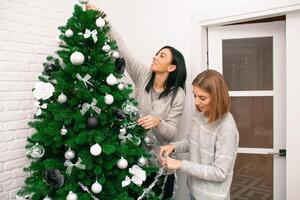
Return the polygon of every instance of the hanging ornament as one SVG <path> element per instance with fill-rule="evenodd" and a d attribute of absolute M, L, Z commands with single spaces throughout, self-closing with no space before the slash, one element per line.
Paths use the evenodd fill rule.
<path fill-rule="evenodd" d="M 114 62 L 115 64 L 115 69 L 118 73 L 123 74 L 125 70 L 126 64 L 125 60 L 123 59 L 125 58 L 116 58 Z"/>
<path fill-rule="evenodd" d="M 113 86 L 111 85 L 115 85 L 117 82 L 117 81 L 116 77 L 112 74 L 110 74 L 106 79 L 107 84 Z"/>
<path fill-rule="evenodd" d="M 68 31 L 67 29 L 65 33 L 66 37 L 68 37 L 69 38 L 73 36 L 73 31 L 70 29 L 68 29 Z"/>
<path fill-rule="evenodd" d="M 77 161 L 74 165 L 70 160 L 66 160 L 64 163 L 64 167 L 65 166 L 67 167 L 66 171 L 68 175 L 71 175 L 73 167 L 75 166 L 76 167 L 79 169 L 83 169 L 83 170 L 87 167 L 83 164 L 82 163 L 81 157 L 80 159 L 79 157 Z"/>
<path fill-rule="evenodd" d="M 36 114 L 34 115 L 39 116 L 42 114 L 42 109 L 46 109 L 47 107 L 47 103 L 45 103 L 41 105 L 40 104 L 39 100 L 38 102 L 37 100 L 34 104 L 34 106 L 36 109 Z"/>
<path fill-rule="evenodd" d="M 66 200 L 77 200 L 78 198 L 77 194 L 72 192 L 73 191 L 70 191 L 66 198 Z"/>
<path fill-rule="evenodd" d="M 108 52 L 110 51 L 111 47 L 107 44 L 105 42 L 105 44 L 102 48 L 103 51 Z"/>
<path fill-rule="evenodd" d="M 117 120 L 121 121 L 125 119 L 126 117 L 126 116 L 121 109 L 115 108 L 114 107 L 112 111 L 113 113 L 113 114 L 116 118 Z"/>
<path fill-rule="evenodd" d="M 148 161 L 145 157 L 141 156 L 138 160 L 138 165 L 142 167 L 146 165 L 148 162 Z"/>
<path fill-rule="evenodd" d="M 100 18 L 97 18 L 96 22 L 96 26 L 99 28 L 103 28 L 101 27 L 105 26 L 105 20 L 103 18 L 99 17 Z"/>
<path fill-rule="evenodd" d="M 98 119 L 96 117 L 92 116 L 90 116 L 87 121 L 87 124 L 86 125 L 88 129 L 94 129 L 98 127 L 99 125 Z"/>
<path fill-rule="evenodd" d="M 47 195 L 44 199 L 43 197 L 43 200 L 52 200 L 52 198 Z"/>
<path fill-rule="evenodd" d="M 62 135 L 66 135 L 68 131 L 67 130 L 64 125 L 60 131 L 61 136 Z"/>
<path fill-rule="evenodd" d="M 114 50 L 111 54 L 112 58 L 114 58 L 115 59 L 120 57 L 118 56 L 120 56 L 118 52 Z"/>
<path fill-rule="evenodd" d="M 104 98 L 104 100 L 107 105 L 111 105 L 114 101 L 114 97 L 110 94 L 106 94 Z"/>
<path fill-rule="evenodd" d="M 38 159 L 42 157 L 43 157 L 44 153 L 45 155 L 45 150 L 43 146 L 37 143 L 35 145 L 31 147 L 29 151 L 29 155 L 34 159 Z"/>
<path fill-rule="evenodd" d="M 62 186 L 63 186 L 64 182 L 64 177 L 58 169 L 49 169 L 45 170 L 43 178 L 47 185 L 52 186 L 50 187 L 58 188 Z"/>
<path fill-rule="evenodd" d="M 62 104 L 66 102 L 67 100 L 67 96 L 64 94 L 62 93 L 58 96 L 57 101 Z"/>
<path fill-rule="evenodd" d="M 79 3 L 82 4 L 86 4 L 90 1 L 88 0 L 79 0 Z"/>
<path fill-rule="evenodd" d="M 145 135 L 144 141 L 147 146 L 150 145 L 151 141 L 150 137 L 146 136 Z"/>
<path fill-rule="evenodd" d="M 123 90 L 125 86 L 123 83 L 119 83 L 118 85 L 118 89 L 121 90 Z"/>
<path fill-rule="evenodd" d="M 82 190 L 86 191 L 91 197 L 93 200 L 99 200 L 97 197 L 92 194 L 93 193 L 89 191 L 88 187 L 83 184 L 84 183 L 79 182 L 78 183 Z"/>
<path fill-rule="evenodd" d="M 101 154 L 102 150 L 101 146 L 99 144 L 95 144 L 91 146 L 90 149 L 90 153 L 94 156 L 99 156 Z"/>
<path fill-rule="evenodd" d="M 92 103 L 91 104 L 87 103 L 85 103 L 82 105 L 82 109 L 80 111 L 82 116 L 91 108 L 93 110 L 99 115 L 101 113 L 101 109 L 96 106 L 97 105 L 97 101 L 94 97 L 92 100 Z"/>
<path fill-rule="evenodd" d="M 32 92 L 35 99 L 40 100 L 40 99 L 45 100 L 49 99 L 53 94 L 55 90 L 54 86 L 51 83 L 39 82 L 37 83 L 36 83 L 33 89 L 33 92 Z"/>
<path fill-rule="evenodd" d="M 122 158 L 118 160 L 117 163 L 118 168 L 123 169 L 127 168 L 128 165 L 128 161 L 122 157 L 120 157 Z"/>
<path fill-rule="evenodd" d="M 125 127 L 123 127 L 119 130 L 121 132 L 119 133 L 123 135 L 126 134 L 126 132 L 127 132 Z"/>
<path fill-rule="evenodd" d="M 92 184 L 91 189 L 93 193 L 97 194 L 101 192 L 102 190 L 102 185 L 96 181 L 96 182 Z"/>
<path fill-rule="evenodd" d="M 44 72 L 46 75 L 50 75 L 50 73 L 57 67 L 55 65 L 50 63 L 46 63 L 44 66 Z"/>
<path fill-rule="evenodd" d="M 133 121 L 135 121 L 140 118 L 141 115 L 138 109 L 132 102 L 127 100 L 127 101 L 122 104 L 122 110 L 125 114 L 129 115 L 130 119 Z"/>
<path fill-rule="evenodd" d="M 71 149 L 69 148 L 65 153 L 64 155 L 65 159 L 70 160 L 72 160 L 75 156 L 75 152 Z"/>
<path fill-rule="evenodd" d="M 83 64 L 85 59 L 83 54 L 80 52 L 76 51 L 72 53 L 70 57 L 70 60 L 73 65 L 79 65 Z"/>

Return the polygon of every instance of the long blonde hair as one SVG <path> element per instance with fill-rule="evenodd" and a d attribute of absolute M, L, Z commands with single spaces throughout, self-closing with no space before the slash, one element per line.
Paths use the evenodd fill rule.
<path fill-rule="evenodd" d="M 211 98 L 210 106 L 210 110 L 208 114 L 208 123 L 213 122 L 219 119 L 224 116 L 228 111 L 229 113 L 230 105 L 230 99 L 228 91 L 228 87 L 225 81 L 223 76 L 218 72 L 214 70 L 209 69 L 202 72 L 193 80 L 192 85 L 200 88 L 206 92 L 210 94 Z"/>

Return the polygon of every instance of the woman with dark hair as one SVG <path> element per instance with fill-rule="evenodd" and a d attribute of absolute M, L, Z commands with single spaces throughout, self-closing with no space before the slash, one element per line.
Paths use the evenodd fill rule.
<path fill-rule="evenodd" d="M 188 175 L 188 186 L 190 193 L 191 200 L 207 199 L 214 200 L 230 200 L 230 186 L 232 181 L 234 165 L 238 148 L 239 135 L 234 118 L 229 111 L 230 105 L 230 99 L 226 82 L 221 74 L 214 70 L 206 70 L 198 75 L 194 80 L 192 84 L 195 101 L 196 112 L 192 120 L 192 127 L 191 131 L 186 139 L 163 146 L 160 149 L 161 164 L 166 166 L 168 169 L 179 170 Z M 178 152 L 189 152 L 189 160 L 179 160 L 168 157 L 173 151 Z"/>
<path fill-rule="evenodd" d="M 114 29 L 112 26 L 109 35 L 116 40 L 120 56 L 124 58 L 126 62 L 126 70 L 133 81 L 135 86 L 135 97 L 138 102 L 138 107 L 143 116 L 137 120 L 137 124 L 148 130 L 147 137 L 152 145 L 148 145 L 149 151 L 155 154 L 152 147 L 165 145 L 174 140 L 177 134 L 178 126 L 184 107 L 185 101 L 185 92 L 186 68 L 184 57 L 178 50 L 170 46 L 163 46 L 154 56 L 150 68 L 145 66 L 134 57 L 130 52 L 121 38 Z M 167 180 L 164 193 L 164 199 L 168 199 L 172 197 L 173 191 L 174 175 L 169 173 Z M 87 9 L 98 9 L 91 5 L 87 5 Z M 151 159 L 152 164 L 158 164 L 155 159 Z"/>

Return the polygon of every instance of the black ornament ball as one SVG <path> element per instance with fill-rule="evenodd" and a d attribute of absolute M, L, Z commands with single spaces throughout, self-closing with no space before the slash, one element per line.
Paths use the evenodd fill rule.
<path fill-rule="evenodd" d="M 88 118 L 87 123 L 87 128 L 90 129 L 94 129 L 98 127 L 99 125 L 98 119 L 96 117 L 92 116 Z"/>
<path fill-rule="evenodd" d="M 47 63 L 44 67 L 44 72 L 46 75 L 50 75 L 51 72 L 55 69 L 55 65 L 50 63 Z"/>
<path fill-rule="evenodd" d="M 116 58 L 115 61 L 115 69 L 118 73 L 123 74 L 125 70 L 126 63 L 124 59 L 122 58 Z"/>
<path fill-rule="evenodd" d="M 126 117 L 126 116 L 121 109 L 115 108 L 113 108 L 113 112 L 112 110 L 114 116 L 115 116 L 117 120 L 121 120 L 120 121 L 125 119 Z"/>
<path fill-rule="evenodd" d="M 59 188 L 59 187 L 63 186 L 64 182 L 64 177 L 58 169 L 47 169 L 44 173 L 44 180 L 46 183 L 48 185 L 55 188 Z"/>

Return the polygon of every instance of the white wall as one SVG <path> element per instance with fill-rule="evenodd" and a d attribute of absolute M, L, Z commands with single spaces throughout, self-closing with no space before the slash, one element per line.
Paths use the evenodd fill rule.
<path fill-rule="evenodd" d="M 300 186 L 300 167 L 299 144 L 300 139 L 299 128 L 299 124 L 300 98 L 299 94 L 300 82 L 299 76 L 300 72 L 299 66 L 300 38 L 300 12 L 295 13 L 287 14 L 286 25 L 287 30 L 286 34 L 287 38 L 293 38 L 293 40 L 288 40 L 286 45 L 287 49 L 286 56 L 287 61 L 286 78 L 286 119 L 286 132 L 287 136 L 286 140 L 287 144 L 287 163 L 286 167 L 287 177 L 287 199 L 290 200 L 296 199 L 300 199 L 299 184 Z"/>
<path fill-rule="evenodd" d="M 30 90 L 38 75 L 42 69 L 41 65 L 47 55 L 52 54 L 56 48 L 56 42 L 57 26 L 65 24 L 67 18 L 71 15 L 73 5 L 77 0 L 33 0 L 29 1 L 19 0 L 0 0 L 0 129 L 0 200 L 13 199 L 16 190 L 22 183 L 24 175 L 20 168 L 26 163 L 23 147 L 25 143 L 25 139 L 31 131 L 26 124 L 33 115 L 32 110 L 32 99 Z M 285 6 L 299 3 L 299 0 L 268 0 L 262 1 L 256 0 L 152 0 L 90 0 L 90 2 L 104 9 L 112 23 L 122 36 L 131 50 L 135 53 L 137 58 L 146 64 L 150 64 L 152 57 L 158 49 L 164 45 L 171 45 L 177 48 L 185 55 L 189 75 L 187 82 L 188 88 L 187 103 L 183 119 L 184 126 L 180 129 L 180 138 L 184 136 L 188 127 L 192 108 L 193 110 L 190 84 L 192 79 L 201 69 L 199 62 L 191 62 L 191 55 L 196 56 L 192 49 L 191 28 L 192 16 L 212 17 L 217 18 L 227 15 L 232 15 Z M 181 179 L 177 200 L 186 200 L 187 193 L 184 179 Z M 292 158 L 298 161 L 295 151 Z M 295 98 L 290 92 L 290 99 Z M 296 149 L 295 141 L 292 148 Z M 294 183 L 299 183 L 294 177 Z M 297 166 L 293 164 L 293 170 Z"/>

